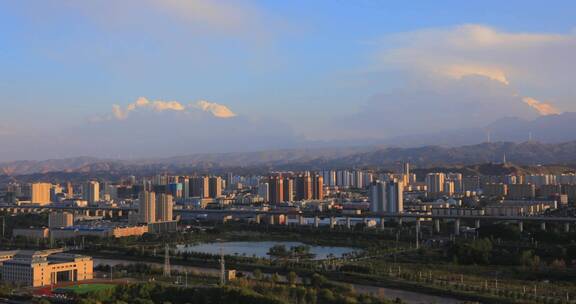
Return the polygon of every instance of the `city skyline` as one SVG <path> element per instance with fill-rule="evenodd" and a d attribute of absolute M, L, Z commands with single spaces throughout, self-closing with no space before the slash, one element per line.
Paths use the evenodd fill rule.
<path fill-rule="evenodd" d="M 484 127 L 503 118 L 516 117 L 529 120 L 576 110 L 573 99 L 576 94 L 571 82 L 575 65 L 570 55 L 576 50 L 575 24 L 571 21 L 576 5 L 567 1 L 558 1 L 555 5 L 517 1 L 470 3 L 457 2 L 392 4 L 382 1 L 212 1 L 141 1 L 72 3 L 67 1 L 1 3 L 0 64 L 5 72 L 0 75 L 0 140 L 4 143 L 0 161 L 88 156 L 111 158 L 164 157 L 197 153 L 236 152 L 304 147 L 321 143 L 369 142 L 437 131 Z"/>

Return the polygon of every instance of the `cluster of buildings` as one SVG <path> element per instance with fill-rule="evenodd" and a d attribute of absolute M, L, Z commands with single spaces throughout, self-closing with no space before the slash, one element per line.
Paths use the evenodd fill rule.
<path fill-rule="evenodd" d="M 212 175 L 170 175 L 164 174 L 147 177 L 131 176 L 115 182 L 103 181 L 89 181 L 78 184 L 53 184 L 49 183 L 9 184 L 4 194 L 4 203 L 9 205 L 28 204 L 43 206 L 50 205 L 69 208 L 94 206 L 100 207 L 137 209 L 121 221 L 80 221 L 75 217 L 72 226 L 69 219 L 52 218 L 49 227 L 53 236 L 60 235 L 86 234 L 108 236 L 138 235 L 143 233 L 175 229 L 173 210 L 192 209 L 251 208 L 261 210 L 279 209 L 323 212 L 327 210 L 355 213 L 360 212 L 392 213 L 415 212 L 429 212 L 433 209 L 459 208 L 481 210 L 486 214 L 539 214 L 576 201 L 576 174 L 527 174 L 492 176 L 481 176 L 465 175 L 459 172 L 428 172 L 416 175 L 405 162 L 394 173 L 363 169 L 344 169 L 294 172 L 290 171 L 276 172 L 266 175 L 236 175 L 229 173 L 224 176 Z M 39 236 L 46 231 L 38 231 Z"/>
<path fill-rule="evenodd" d="M 124 221 L 105 219 L 98 217 L 92 217 L 76 216 L 71 212 L 51 212 L 48 217 L 48 226 L 41 225 L 37 227 L 15 228 L 12 233 L 14 237 L 22 237 L 30 239 L 47 239 L 56 240 L 83 237 L 118 238 L 132 236 L 140 236 L 146 233 L 153 231 L 153 227 L 144 223 L 131 224 Z"/>

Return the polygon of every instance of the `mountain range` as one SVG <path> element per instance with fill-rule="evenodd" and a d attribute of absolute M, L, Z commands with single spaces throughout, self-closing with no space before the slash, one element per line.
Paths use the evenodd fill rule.
<path fill-rule="evenodd" d="M 136 174 L 145 172 L 174 171 L 179 172 L 188 170 L 209 171 L 237 168 L 260 168 L 264 170 L 290 170 L 334 168 L 347 167 L 377 167 L 388 168 L 397 166 L 399 162 L 408 161 L 420 168 L 502 162 L 504 157 L 510 162 L 521 165 L 557 164 L 566 165 L 576 164 L 576 113 L 569 112 L 556 115 L 541 116 L 531 121 L 517 118 L 503 118 L 483 128 L 474 128 L 433 132 L 374 141 L 341 141 L 339 146 L 334 143 L 311 143 L 308 148 L 289 149 L 253 152 L 215 153 L 195 154 L 166 158 L 126 160 L 116 159 L 103 159 L 92 157 L 82 157 L 36 161 L 25 160 L 0 163 L 0 175 L 11 176 L 53 172 L 76 173 L 110 172 L 119 174 L 130 172 Z M 486 142 L 490 139 L 496 142 Z"/>
<path fill-rule="evenodd" d="M 509 142 L 485 143 L 455 147 L 427 146 L 412 148 L 384 147 L 375 146 L 329 149 L 285 150 L 243 153 L 201 154 L 160 159 L 136 160 L 108 160 L 85 157 L 66 159 L 38 161 L 20 161 L 0 164 L 0 173 L 11 176 L 52 172 L 75 173 L 85 173 L 106 172 L 120 174 L 137 174 L 161 172 L 206 171 L 219 171 L 232 168 L 243 169 L 258 168 L 268 170 L 319 170 L 328 168 L 373 167 L 388 169 L 398 167 L 399 163 L 407 161 L 419 168 L 462 166 L 487 163 L 503 163 L 505 157 L 507 162 L 526 166 L 549 165 L 576 165 L 576 141 L 552 144 L 536 142 L 513 143 Z"/>

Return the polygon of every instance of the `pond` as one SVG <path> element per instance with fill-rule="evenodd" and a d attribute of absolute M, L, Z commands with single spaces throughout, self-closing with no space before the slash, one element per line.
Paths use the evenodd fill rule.
<path fill-rule="evenodd" d="M 229 242 L 205 243 L 194 245 L 177 245 L 177 251 L 182 252 L 190 252 L 205 253 L 219 255 L 221 250 L 226 255 L 234 255 L 250 257 L 266 258 L 269 257 L 267 254 L 270 248 L 276 245 L 284 245 L 288 250 L 292 247 L 305 245 L 310 247 L 310 253 L 314 254 L 314 260 L 321 260 L 326 259 L 330 256 L 338 258 L 354 252 L 358 252 L 360 250 L 354 248 L 344 247 L 321 246 L 309 245 L 300 242 L 278 241 L 259 241 L 255 242 Z"/>

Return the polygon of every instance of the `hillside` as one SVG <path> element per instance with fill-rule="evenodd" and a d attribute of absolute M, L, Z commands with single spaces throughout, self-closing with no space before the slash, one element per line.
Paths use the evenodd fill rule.
<path fill-rule="evenodd" d="M 136 160 L 106 160 L 84 157 L 68 159 L 37 161 L 20 161 L 0 164 L 0 171 L 3 175 L 10 176 L 55 172 L 91 174 L 98 172 L 112 175 L 133 174 L 153 174 L 159 172 L 188 172 L 192 171 L 213 172 L 234 168 L 236 172 L 259 169 L 263 171 L 272 170 L 317 170 L 329 168 L 371 167 L 386 168 L 396 168 L 399 163 L 407 161 L 417 168 L 452 167 L 464 167 L 478 164 L 501 163 L 505 155 L 508 162 L 521 166 L 532 166 L 536 169 L 538 165 L 559 165 L 560 170 L 566 166 L 576 164 L 576 141 L 555 144 L 548 144 L 536 142 L 513 143 L 509 142 L 486 143 L 456 147 L 426 146 L 415 148 L 380 147 L 374 146 L 347 148 L 331 148 L 269 151 L 242 153 L 200 154 L 160 159 Z M 491 167 L 479 167 L 471 170 L 489 171 Z"/>

